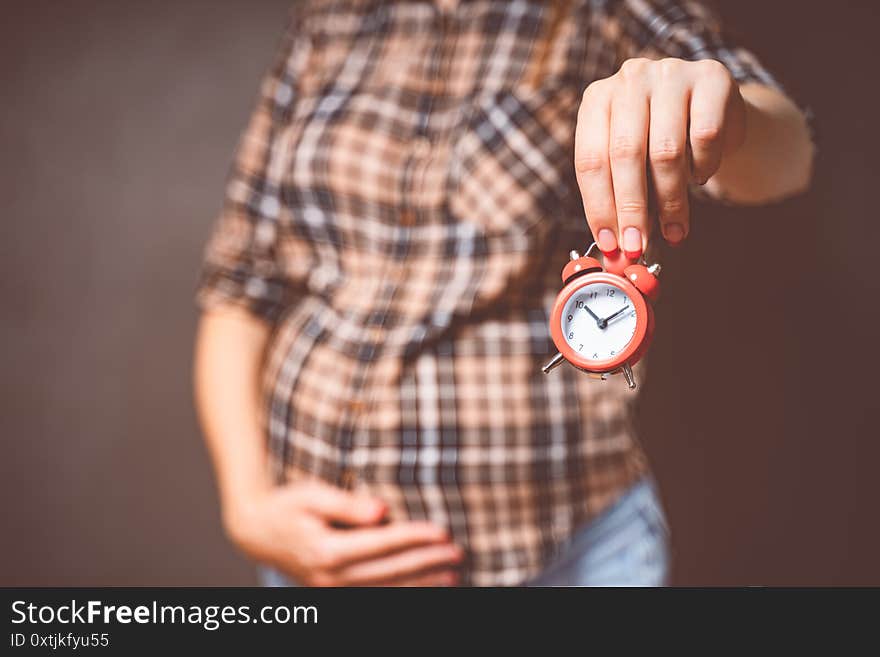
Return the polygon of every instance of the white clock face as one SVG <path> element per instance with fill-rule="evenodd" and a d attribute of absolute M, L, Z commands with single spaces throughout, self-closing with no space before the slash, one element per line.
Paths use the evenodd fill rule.
<path fill-rule="evenodd" d="M 605 283 L 593 283 L 578 289 L 566 302 L 561 319 L 561 327 L 565 338 L 570 347 L 584 359 L 599 361 L 611 359 L 620 354 L 631 341 L 635 333 L 637 321 L 636 312 L 631 300 L 621 288 Z"/>

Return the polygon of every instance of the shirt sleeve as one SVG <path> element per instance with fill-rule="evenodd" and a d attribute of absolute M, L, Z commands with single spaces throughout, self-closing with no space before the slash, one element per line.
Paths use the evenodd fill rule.
<path fill-rule="evenodd" d="M 724 64 L 740 84 L 753 82 L 781 89 L 780 84 L 765 68 L 754 54 L 736 44 L 728 33 L 724 31 L 715 13 L 702 3 L 694 0 L 619 0 L 614 4 L 612 28 L 618 31 L 616 42 L 618 46 L 618 65 L 627 59 L 635 57 L 646 57 L 652 59 L 671 57 L 694 61 L 705 59 L 714 59 Z"/>
<path fill-rule="evenodd" d="M 306 58 L 308 40 L 298 34 L 296 14 L 292 13 L 273 64 L 263 78 L 256 106 L 240 139 L 227 181 L 223 206 L 205 250 L 196 293 L 196 304 L 204 310 L 220 305 L 233 305 L 242 307 L 271 322 L 293 301 L 295 286 L 286 271 L 280 253 L 283 249 L 279 219 L 286 212 L 282 198 L 283 178 L 288 151 L 281 138 L 295 101 L 297 73 Z"/>

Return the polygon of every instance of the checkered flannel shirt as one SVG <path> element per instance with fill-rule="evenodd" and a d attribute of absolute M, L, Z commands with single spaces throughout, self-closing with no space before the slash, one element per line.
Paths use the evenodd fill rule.
<path fill-rule="evenodd" d="M 774 82 L 751 54 L 731 44 L 702 5 L 684 0 L 575 0 L 556 2 L 484 0 L 445 9 L 432 2 L 304 2 L 297 6 L 237 151 L 222 213 L 207 249 L 198 296 L 202 308 L 229 303 L 245 307 L 275 326 L 264 370 L 265 420 L 271 462 L 279 482 L 313 477 L 380 496 L 389 504 L 392 517 L 428 519 L 446 527 L 468 555 L 463 580 L 476 585 L 512 585 L 535 575 L 582 523 L 599 513 L 648 470 L 629 420 L 629 393 L 622 381 L 595 382 L 568 366 L 545 376 L 539 368 L 555 351 L 548 333 L 548 314 L 569 248 L 586 246 L 589 236 L 573 171 L 573 134 L 581 92 L 591 81 L 612 75 L 625 59 L 636 56 L 721 60 L 739 81 Z"/>

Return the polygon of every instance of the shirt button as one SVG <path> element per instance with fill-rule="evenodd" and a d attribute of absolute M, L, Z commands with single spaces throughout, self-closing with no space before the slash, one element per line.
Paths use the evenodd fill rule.
<path fill-rule="evenodd" d="M 432 149 L 432 145 L 429 139 L 425 137 L 418 137 L 413 140 L 412 147 L 412 153 L 417 158 L 423 158 L 429 155 Z"/>

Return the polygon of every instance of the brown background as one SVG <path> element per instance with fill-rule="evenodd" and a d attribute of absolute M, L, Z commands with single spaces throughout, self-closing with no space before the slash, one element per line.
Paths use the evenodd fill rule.
<path fill-rule="evenodd" d="M 191 298 L 200 253 L 219 201 L 231 153 L 285 19 L 286 0 L 8 3 L 0 29 L 2 250 L 2 413 L 0 585 L 245 584 L 253 581 L 251 568 L 226 545 L 220 530 L 212 480 L 191 407 L 189 373 L 195 314 Z M 743 211 L 700 206 L 689 245 L 665 257 L 665 295 L 639 417 L 673 526 L 677 584 L 880 584 L 880 529 L 876 504 L 880 496 L 880 436 L 875 424 L 878 325 L 877 214 L 878 169 L 876 3 L 739 0 L 722 4 L 729 22 L 816 114 L 820 151 L 814 189 L 808 196 L 770 208 Z"/>

